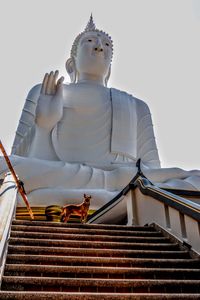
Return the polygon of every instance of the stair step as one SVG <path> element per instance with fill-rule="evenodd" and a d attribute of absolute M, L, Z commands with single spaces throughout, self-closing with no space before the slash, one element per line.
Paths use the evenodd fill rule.
<path fill-rule="evenodd" d="M 9 253 L 14 253 L 33 254 L 48 255 L 53 253 L 57 255 L 69 255 L 88 256 L 92 256 L 115 257 L 145 257 L 149 257 L 153 258 L 157 257 L 162 258 L 189 258 L 189 251 L 171 251 L 165 250 L 167 251 L 153 250 L 137 250 L 113 249 L 81 248 L 75 248 L 53 247 L 35 246 L 13 245 L 9 245 L 8 248 Z"/>
<path fill-rule="evenodd" d="M 64 226 L 65 227 L 56 226 L 55 227 L 44 225 L 45 226 L 40 226 L 34 225 L 36 226 L 24 225 L 12 225 L 11 229 L 12 229 L 13 233 L 15 231 L 36 232 L 43 232 L 56 233 L 60 234 L 62 233 L 71 234 L 75 234 L 80 236 L 85 234 L 98 236 L 96 235 L 119 236 L 142 236 L 151 236 L 155 237 L 162 236 L 162 232 L 153 230 L 151 231 L 150 232 L 149 227 L 143 227 L 144 230 L 137 230 L 138 227 L 134 228 L 134 230 L 119 230 L 119 229 L 115 231 L 114 230 L 93 228 L 93 227 L 88 228 L 82 227 L 84 228 L 75 228 Z"/>
<path fill-rule="evenodd" d="M 188 300 L 192 299 L 195 300 L 200 298 L 198 294 L 181 294 L 175 293 L 177 294 L 155 293 L 150 294 L 144 293 L 108 293 L 72 293 L 66 292 L 68 293 L 59 292 L 55 293 L 55 292 L 41 292 L 33 291 L 35 292 L 22 291 L 18 292 L 6 291 L 0 291 L 0 299 L 3 300 L 25 300 L 23 299 L 30 300 L 103 300 L 155 300 L 169 300 L 167 299 L 174 300 L 181 299 Z"/>
<path fill-rule="evenodd" d="M 10 292 L 12 291 L 6 292 L 0 291 L 0 299 L 7 300 L 15 299 L 16 300 L 25 300 L 23 299 L 30 300 L 67 300 L 103 300 L 101 299 L 110 300 L 142 300 L 140 299 L 147 300 L 151 300 L 156 299 L 163 300 L 172 299 L 170 300 L 182 299 L 186 300 L 193 299 L 199 299 L 199 296 L 196 294 L 162 294 L 164 293 L 148 294 L 144 293 L 140 294 L 130 294 L 126 293 L 126 294 L 119 293 L 111 294 L 113 293 L 108 294 L 103 293 L 97 294 L 99 293 L 64 293 L 60 292 L 56 293 L 50 292 Z"/>
<path fill-rule="evenodd" d="M 13 220 L 13 225 L 27 225 L 31 227 L 34 226 L 43 226 L 52 227 L 71 228 L 90 229 L 96 229 L 94 230 L 101 229 L 105 229 L 111 231 L 116 231 L 120 230 L 125 231 L 150 231 L 154 232 L 156 231 L 154 227 L 152 226 L 131 226 L 121 225 L 117 225 L 107 224 L 109 225 L 101 224 L 73 224 L 56 222 L 38 221 L 33 221 L 17 220 Z"/>
<path fill-rule="evenodd" d="M 180 246 L 176 243 L 143 243 L 139 242 L 131 243 L 120 242 L 94 241 L 92 243 L 89 241 L 78 241 L 72 240 L 74 241 L 68 240 L 45 239 L 17 238 L 11 237 L 8 244 L 13 245 L 42 246 L 55 247 L 59 247 L 88 248 L 92 248 L 99 249 L 97 248 L 110 249 L 147 249 L 152 250 L 156 249 L 165 250 L 178 250 Z"/>
<path fill-rule="evenodd" d="M 200 259 L 177 259 L 177 256 L 171 259 L 147 258 L 128 258 L 120 257 L 122 258 L 112 257 L 95 257 L 85 256 L 87 257 L 81 256 L 64 256 L 48 255 L 44 256 L 40 255 L 36 255 L 12 254 L 8 254 L 7 259 L 7 264 L 32 264 L 41 265 L 45 264 L 52 265 L 60 265 L 71 266 L 69 265 L 77 266 L 81 265 L 82 266 L 109 266 L 118 267 L 116 266 L 125 267 L 157 267 L 164 268 L 168 267 L 175 268 L 193 268 L 200 269 Z"/>
<path fill-rule="evenodd" d="M 124 237 L 125 236 L 119 236 L 99 235 L 91 234 L 87 232 L 89 234 L 74 234 L 60 233 L 38 232 L 33 232 L 15 231 L 11 231 L 11 237 L 23 238 L 27 238 L 34 239 L 32 238 L 41 239 L 47 239 L 66 240 L 87 241 L 99 241 L 120 242 L 127 242 L 125 243 L 131 242 L 135 243 L 139 242 L 148 243 L 169 243 L 169 238 L 164 237 L 140 236 L 136 236 L 132 237 L 128 236 Z"/>
<path fill-rule="evenodd" d="M 45 265 L 25 265 L 7 264 L 4 273 L 5 276 L 35 276 L 48 277 L 53 276 L 57 277 L 82 278 L 103 278 L 136 279 L 186 279 L 200 279 L 200 269 L 181 269 L 165 268 L 161 269 L 157 268 L 134 268 L 112 267 L 102 267 L 80 266 L 59 266 L 51 265 L 53 266 Z"/>
<path fill-rule="evenodd" d="M 137 293 L 142 292 L 148 293 L 159 292 L 174 293 L 174 288 L 176 291 L 176 293 L 200 293 L 200 280 L 179 280 L 147 279 L 143 280 L 137 279 L 104 279 L 78 278 L 74 279 L 72 278 L 68 278 L 34 277 L 17 277 L 3 276 L 2 289 L 11 290 L 32 290 L 34 287 L 34 290 L 48 291 L 77 292 L 92 292 L 99 293 L 103 292 L 110 293 L 118 292 L 125 293 L 129 293 L 133 292 Z"/>

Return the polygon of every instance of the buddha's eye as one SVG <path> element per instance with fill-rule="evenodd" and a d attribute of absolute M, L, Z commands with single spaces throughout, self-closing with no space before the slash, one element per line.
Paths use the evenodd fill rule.
<path fill-rule="evenodd" d="M 88 42 L 92 42 L 92 40 L 90 39 L 88 39 Z"/>

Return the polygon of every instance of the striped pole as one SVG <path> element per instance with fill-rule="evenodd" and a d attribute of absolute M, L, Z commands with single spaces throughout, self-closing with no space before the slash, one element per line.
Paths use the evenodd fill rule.
<path fill-rule="evenodd" d="M 8 156 L 4 147 L 0 139 L 0 148 L 2 152 L 7 164 L 10 171 L 13 176 L 17 186 L 18 191 L 20 194 L 26 205 L 28 211 L 32 220 L 34 219 L 34 216 L 32 210 L 28 201 L 28 199 L 25 191 L 24 188 L 23 184 L 18 178 Z"/>

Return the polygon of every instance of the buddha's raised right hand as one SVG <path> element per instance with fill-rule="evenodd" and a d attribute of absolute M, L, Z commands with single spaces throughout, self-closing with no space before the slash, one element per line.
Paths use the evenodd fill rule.
<path fill-rule="evenodd" d="M 48 74 L 47 72 L 44 77 L 36 110 L 36 124 L 40 127 L 50 130 L 58 123 L 62 117 L 63 113 L 63 83 L 64 77 L 61 77 L 57 80 L 59 72 L 57 71 L 53 72 L 53 71 Z"/>

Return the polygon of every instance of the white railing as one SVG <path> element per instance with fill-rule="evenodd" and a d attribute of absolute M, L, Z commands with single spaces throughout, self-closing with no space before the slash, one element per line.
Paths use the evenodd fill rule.
<path fill-rule="evenodd" d="M 133 179 L 117 196 L 95 212 L 95 213 L 88 218 L 88 223 L 105 224 L 118 224 L 119 222 L 127 220 L 126 226 L 152 224 L 157 224 L 170 234 L 172 235 L 182 243 L 186 244 L 199 254 L 200 254 L 200 204 L 182 197 L 153 185 L 150 182 L 142 173 L 139 172 Z M 179 191 L 187 194 L 186 192 L 200 199 L 200 192 L 184 191 Z"/>
<path fill-rule="evenodd" d="M 141 178 L 138 178 L 137 183 L 137 187 L 133 189 L 130 189 L 126 196 L 127 200 L 127 209 L 128 225 L 142 225 L 154 223 L 158 224 L 160 226 L 180 240 L 190 245 L 193 250 L 200 254 L 200 205 L 192 201 L 165 191 L 152 185 Z"/>
<path fill-rule="evenodd" d="M 0 189 L 0 283 L 1 285 L 1 280 L 4 268 L 6 258 L 8 242 L 10 233 L 10 229 L 13 217 L 15 212 L 17 195 L 17 191 L 15 182 L 11 174 L 7 172 L 7 174 L 2 185 Z"/>

